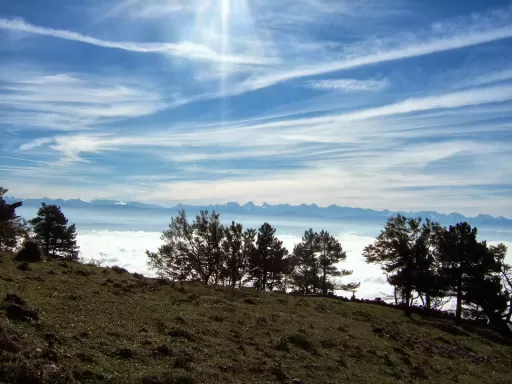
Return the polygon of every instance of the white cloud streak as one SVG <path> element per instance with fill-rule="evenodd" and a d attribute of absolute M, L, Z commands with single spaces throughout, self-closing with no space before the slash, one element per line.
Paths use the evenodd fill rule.
<path fill-rule="evenodd" d="M 171 1 L 167 0 L 126 0 L 117 2 L 116 5 L 107 10 L 100 19 L 105 20 L 120 16 L 127 16 L 136 19 L 157 19 L 169 17 L 169 15 L 197 12 L 199 8 L 189 0 L 175 0 Z"/>
<path fill-rule="evenodd" d="M 346 92 L 358 92 L 379 91 L 383 90 L 389 86 L 389 82 L 387 79 L 381 80 L 369 80 L 347 79 L 326 79 L 324 80 L 315 80 L 308 82 L 309 86 L 315 89 L 324 90 L 330 90 Z"/>
<path fill-rule="evenodd" d="M 272 86 L 284 82 L 296 79 L 320 75 L 328 73 L 342 71 L 359 67 L 439 53 L 506 39 L 512 38 L 512 25 L 501 22 L 502 26 L 494 27 L 489 27 L 487 23 L 470 25 L 465 28 L 458 25 L 456 31 L 452 31 L 456 26 L 442 26 L 437 29 L 448 30 L 452 33 L 436 37 L 432 37 L 416 40 L 402 42 L 398 47 L 385 49 L 375 47 L 376 52 L 368 55 L 360 54 L 354 57 L 349 57 L 325 63 L 308 65 L 297 68 L 271 72 L 265 75 L 257 76 L 248 79 L 239 86 L 238 92 L 251 91 Z M 510 12 L 504 12 L 502 17 L 510 19 Z M 357 49 L 362 48 L 364 43 Z"/>
<path fill-rule="evenodd" d="M 5 71 L 0 76 L 0 105 L 10 108 L 9 114 L 1 122 L 15 126 L 67 131 L 89 129 L 92 125 L 135 117 L 149 115 L 168 107 L 170 102 L 164 101 L 163 96 L 147 85 L 141 86 L 131 79 L 111 78 L 106 79 L 100 76 L 83 76 L 71 74 L 49 74 L 25 71 L 17 72 L 4 67 Z"/>
<path fill-rule="evenodd" d="M 482 85 L 499 82 L 512 80 L 512 67 L 499 71 L 492 72 L 487 74 L 478 76 L 471 80 L 470 83 L 472 85 Z"/>
<path fill-rule="evenodd" d="M 18 19 L 10 19 L 0 18 L 0 29 L 8 30 L 46 36 L 93 45 L 98 47 L 116 49 L 133 52 L 142 53 L 166 53 L 178 57 L 218 62 L 225 62 L 239 64 L 269 64 L 267 60 L 255 57 L 246 57 L 226 55 L 221 54 L 212 50 L 208 47 L 191 42 L 167 43 L 141 42 L 119 42 L 100 39 L 75 32 L 42 27 L 30 24 Z"/>

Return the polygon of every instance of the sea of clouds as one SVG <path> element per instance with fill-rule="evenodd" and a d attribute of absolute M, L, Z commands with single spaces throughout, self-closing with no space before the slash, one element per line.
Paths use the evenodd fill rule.
<path fill-rule="evenodd" d="M 125 268 L 131 272 L 137 272 L 149 276 L 154 276 L 156 272 L 148 268 L 145 250 L 156 251 L 162 243 L 160 239 L 161 233 L 157 232 L 133 231 L 87 230 L 78 232 L 78 241 L 83 259 L 104 259 L 104 266 L 118 265 Z M 374 240 L 373 238 L 351 234 L 341 234 L 338 238 L 347 254 L 347 260 L 339 265 L 342 269 L 354 270 L 353 276 L 343 277 L 343 282 L 361 282 L 361 286 L 357 293 L 357 297 L 373 298 L 392 293 L 391 287 L 387 283 L 385 277 L 378 266 L 366 264 L 362 255 L 363 248 Z M 291 235 L 281 235 L 279 236 L 288 250 L 292 250 L 294 245 L 300 241 L 299 237 Z M 352 294 L 346 292 L 347 296 Z"/>
<path fill-rule="evenodd" d="M 63 210 L 70 223 L 76 223 L 81 256 L 84 260 L 104 259 L 104 266 L 118 265 L 132 272 L 137 272 L 149 276 L 155 276 L 156 272 L 148 268 L 146 250 L 156 251 L 162 243 L 161 231 L 167 227 L 172 216 L 169 212 L 139 210 L 111 211 L 107 208 L 79 209 L 67 208 Z M 319 231 L 325 229 L 339 240 L 347 254 L 347 260 L 339 264 L 340 268 L 353 270 L 353 275 L 343 278 L 342 282 L 360 282 L 361 286 L 356 294 L 357 297 L 368 298 L 384 297 L 391 294 L 392 290 L 379 266 L 367 264 L 362 255 L 365 246 L 372 243 L 383 227 L 385 223 L 353 222 L 308 218 L 271 217 L 267 218 L 254 215 L 233 216 L 221 215 L 222 222 L 228 225 L 234 220 L 242 223 L 244 227 L 257 228 L 267 220 L 277 229 L 276 234 L 288 250 L 292 251 L 295 244 L 299 242 L 304 231 L 309 228 Z M 489 239 L 488 244 L 492 245 L 502 242 L 508 247 L 507 262 L 512 265 L 512 233 L 508 230 L 479 228 L 479 240 Z M 24 206 L 19 209 L 19 214 L 28 219 L 36 215 L 37 207 Z M 349 297 L 351 292 L 339 293 Z"/>

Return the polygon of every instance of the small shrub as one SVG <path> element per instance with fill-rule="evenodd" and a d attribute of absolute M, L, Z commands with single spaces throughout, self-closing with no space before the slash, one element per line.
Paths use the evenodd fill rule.
<path fill-rule="evenodd" d="M 190 368 L 190 365 L 194 360 L 193 354 L 185 350 L 184 350 L 177 352 L 174 359 L 174 367 L 177 368 L 186 369 Z"/>
<path fill-rule="evenodd" d="M 116 265 L 111 267 L 111 270 L 119 274 L 125 274 L 130 273 L 124 268 L 120 267 Z"/>
<path fill-rule="evenodd" d="M 31 271 L 32 269 L 28 263 L 26 262 L 23 263 L 17 266 L 17 269 L 23 271 Z"/>
<path fill-rule="evenodd" d="M 216 322 L 222 322 L 224 321 L 224 317 L 221 316 L 217 314 L 214 314 L 210 316 L 210 319 Z"/>
<path fill-rule="evenodd" d="M 280 337 L 276 345 L 276 349 L 285 352 L 290 352 L 290 349 L 289 344 L 287 338 L 283 337 Z"/>
<path fill-rule="evenodd" d="M 15 304 L 22 305 L 22 306 L 27 304 L 26 303 L 25 299 L 22 296 L 12 293 L 8 293 L 4 299 L 4 303 L 10 302 Z"/>
<path fill-rule="evenodd" d="M 200 297 L 200 295 L 196 293 L 192 293 L 187 296 L 188 301 L 195 301 L 199 299 Z"/>
<path fill-rule="evenodd" d="M 38 311 L 33 309 L 16 304 L 11 303 L 7 304 L 5 308 L 7 317 L 12 320 L 25 321 L 30 319 L 34 320 L 38 320 L 39 316 Z"/>
<path fill-rule="evenodd" d="M 39 246 L 36 241 L 30 240 L 25 240 L 21 248 L 16 255 L 15 260 L 19 261 L 32 262 L 38 262 L 42 260 L 42 252 Z"/>
<path fill-rule="evenodd" d="M 91 354 L 84 352 L 79 352 L 77 353 L 76 353 L 75 357 L 81 362 L 90 364 L 95 363 L 95 360 Z"/>
<path fill-rule="evenodd" d="M 273 365 L 272 370 L 272 372 L 273 374 L 279 382 L 283 382 L 287 381 L 288 377 L 284 370 L 283 370 L 281 362 L 277 362 Z"/>
<path fill-rule="evenodd" d="M 172 355 L 172 350 L 167 345 L 163 344 L 155 348 L 154 353 L 158 355 L 164 356 L 168 356 Z"/>
<path fill-rule="evenodd" d="M 128 348 L 121 348 L 117 350 L 116 349 L 115 355 L 119 357 L 124 359 L 128 359 L 133 358 L 135 354 L 133 350 Z"/>
<path fill-rule="evenodd" d="M 188 376 L 184 376 L 180 375 L 181 376 L 176 376 L 172 378 L 169 382 L 171 384 L 194 384 L 195 382 L 195 381 L 192 377 Z"/>
<path fill-rule="evenodd" d="M 42 354 L 42 357 L 48 360 L 50 360 L 54 362 L 58 362 L 60 357 L 58 351 L 54 348 L 49 347 L 45 349 Z"/>
<path fill-rule="evenodd" d="M 79 276 L 86 277 L 88 277 L 91 273 L 81 269 L 79 269 L 75 271 L 75 274 Z"/>
<path fill-rule="evenodd" d="M 320 342 L 320 343 L 323 348 L 329 349 L 333 349 L 337 347 L 338 346 L 338 342 L 336 340 L 332 339 L 325 339 Z"/>
<path fill-rule="evenodd" d="M 323 301 L 321 301 L 316 303 L 315 308 L 316 311 L 322 313 L 327 312 L 329 308 L 327 304 Z"/>
<path fill-rule="evenodd" d="M 188 331 L 184 329 L 180 328 L 173 328 L 172 330 L 168 332 L 168 335 L 174 338 L 182 338 L 190 341 L 194 339 L 194 335 Z"/>
<path fill-rule="evenodd" d="M 303 334 L 301 333 L 296 333 L 287 337 L 288 342 L 295 346 L 311 353 L 316 354 L 317 352 L 315 345 Z"/>

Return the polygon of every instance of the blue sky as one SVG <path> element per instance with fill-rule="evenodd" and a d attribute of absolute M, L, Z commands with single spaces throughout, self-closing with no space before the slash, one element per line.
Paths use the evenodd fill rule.
<path fill-rule="evenodd" d="M 97 1 L 27 0 L 0 2 L 0 168 L 2 185 L 19 197 L 105 198 L 164 203 L 201 203 L 246 202 L 334 204 L 378 209 L 431 210 L 468 214 L 487 213 L 512 217 L 512 4 L 506 1 L 304 0 L 105 0 Z"/>

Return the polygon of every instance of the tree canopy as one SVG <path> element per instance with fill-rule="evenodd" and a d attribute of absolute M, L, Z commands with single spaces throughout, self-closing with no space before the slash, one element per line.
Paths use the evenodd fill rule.
<path fill-rule="evenodd" d="M 38 243 L 46 256 L 63 258 L 73 260 L 77 260 L 79 256 L 79 248 L 76 239 L 76 228 L 74 224 L 68 226 L 68 220 L 62 212 L 60 207 L 53 205 L 49 205 L 42 203 L 37 213 L 36 217 L 29 221 L 32 227 L 35 239 Z"/>
<path fill-rule="evenodd" d="M 22 206 L 22 202 L 18 202 L 11 204 L 7 204 L 4 197 L 8 190 L 4 188 L 0 187 L 0 251 L 12 251 L 16 249 L 23 239 L 28 238 L 29 230 L 26 220 L 17 216 L 16 213 L 16 209 Z"/>

